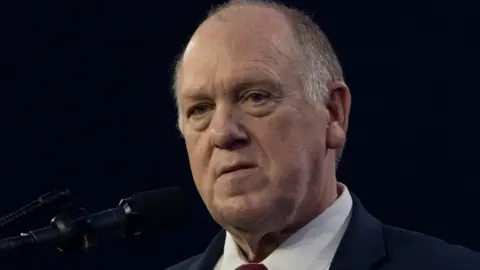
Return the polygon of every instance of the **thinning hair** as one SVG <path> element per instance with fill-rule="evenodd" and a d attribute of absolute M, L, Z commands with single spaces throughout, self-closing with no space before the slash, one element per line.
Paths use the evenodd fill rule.
<path fill-rule="evenodd" d="M 294 41 L 294 53 L 291 57 L 296 66 L 295 69 L 300 78 L 306 99 L 314 105 L 325 104 L 328 100 L 329 96 L 328 83 L 334 81 L 344 81 L 344 75 L 339 60 L 326 35 L 310 16 L 299 10 L 274 1 L 264 0 L 231 0 L 223 4 L 217 6 L 212 9 L 205 20 L 227 9 L 239 7 L 247 5 L 254 5 L 273 9 L 283 15 L 292 30 Z M 178 99 L 178 74 L 181 67 L 183 55 L 183 50 L 175 63 L 174 83 L 173 88 L 177 109 L 179 108 Z M 343 147 L 336 150 L 336 158 L 338 164 L 343 152 Z M 181 118 L 179 113 L 177 125 L 179 129 L 181 126 Z"/>

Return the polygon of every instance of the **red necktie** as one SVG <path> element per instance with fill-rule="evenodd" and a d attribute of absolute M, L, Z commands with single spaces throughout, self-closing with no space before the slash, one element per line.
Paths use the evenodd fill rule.
<path fill-rule="evenodd" d="M 235 269 L 236 270 L 268 270 L 265 265 L 261 264 L 245 264 Z"/>

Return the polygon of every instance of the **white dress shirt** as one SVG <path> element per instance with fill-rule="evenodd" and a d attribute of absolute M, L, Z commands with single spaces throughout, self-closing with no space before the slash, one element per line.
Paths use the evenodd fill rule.
<path fill-rule="evenodd" d="M 269 270 L 318 270 L 329 269 L 331 263 L 350 219 L 352 206 L 352 198 L 346 186 L 338 182 L 341 192 L 341 194 L 333 204 L 313 220 L 291 236 L 262 262 Z M 223 254 L 217 263 L 214 270 L 233 270 L 242 265 L 248 263 L 231 236 L 227 231 Z"/>

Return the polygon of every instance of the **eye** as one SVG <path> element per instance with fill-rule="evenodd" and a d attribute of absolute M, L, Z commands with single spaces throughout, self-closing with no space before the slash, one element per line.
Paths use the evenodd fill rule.
<path fill-rule="evenodd" d="M 245 101 L 250 101 L 254 103 L 260 103 L 262 102 L 269 97 L 269 94 L 263 92 L 259 92 L 255 91 L 257 92 L 250 92 L 245 95 L 243 99 Z"/>
<path fill-rule="evenodd" d="M 192 106 L 187 112 L 187 117 L 198 117 L 206 113 L 211 107 L 210 105 L 206 104 L 197 104 L 199 105 Z"/>

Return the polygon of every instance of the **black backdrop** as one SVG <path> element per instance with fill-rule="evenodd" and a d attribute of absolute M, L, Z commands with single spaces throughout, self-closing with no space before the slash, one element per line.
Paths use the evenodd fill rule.
<path fill-rule="evenodd" d="M 2 66 L 1 99 L 2 122 L 1 126 L 0 213 L 7 214 L 53 188 L 68 187 L 82 205 L 92 212 L 115 206 L 119 199 L 140 191 L 175 185 L 181 186 L 191 199 L 196 220 L 182 228 L 153 237 L 104 242 L 85 255 L 70 255 L 53 251 L 35 255 L 14 255 L 1 259 L 1 269 L 127 269 L 134 266 L 160 269 L 203 250 L 218 228 L 210 219 L 193 185 L 183 143 L 175 128 L 175 107 L 169 94 L 173 60 L 212 4 L 220 2 L 200 1 L 83 1 L 47 2 L 43 1 L 2 1 L 0 9 L 1 35 L 0 61 Z M 478 52 L 478 22 L 473 1 L 383 1 L 328 0 L 296 3 L 296 6 L 311 12 L 327 33 L 338 53 L 353 95 L 353 104 L 348 144 L 339 171 L 339 179 L 346 183 L 372 213 L 384 222 L 440 237 L 450 242 L 480 250 L 478 210 L 478 172 L 476 164 L 478 148 Z M 11 230 L 2 232 L 2 236 L 46 225 L 51 217 L 47 216 Z"/>

